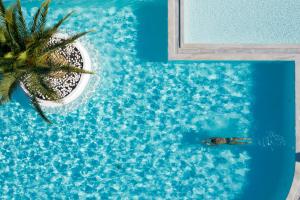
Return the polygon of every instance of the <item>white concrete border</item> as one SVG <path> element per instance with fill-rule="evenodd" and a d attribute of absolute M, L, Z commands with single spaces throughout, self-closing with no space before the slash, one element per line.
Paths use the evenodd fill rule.
<path fill-rule="evenodd" d="M 39 99 L 38 100 L 41 105 L 47 107 L 57 107 L 65 105 L 72 102 L 80 96 L 86 87 L 89 81 L 91 75 L 89 74 L 81 74 L 81 76 L 78 84 L 74 90 L 68 95 L 62 99 L 56 102 L 57 101 L 51 101 Z M 83 69 L 90 71 L 92 70 L 91 64 L 91 60 L 87 51 L 80 42 L 76 41 L 71 45 L 74 45 L 80 52 L 83 59 Z M 67 34 L 59 33 L 55 35 L 55 37 L 62 38 L 67 38 L 68 36 Z M 30 94 L 26 88 L 22 83 L 21 86 L 22 88 L 29 96 Z"/>

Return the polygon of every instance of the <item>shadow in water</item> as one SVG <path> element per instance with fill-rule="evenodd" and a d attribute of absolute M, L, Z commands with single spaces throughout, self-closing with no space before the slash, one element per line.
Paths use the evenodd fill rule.
<path fill-rule="evenodd" d="M 168 60 L 168 50 L 167 48 L 168 42 L 167 36 L 168 38 L 168 16 L 167 1 L 163 0 L 161 2 L 157 3 L 150 2 L 146 2 L 138 8 L 135 12 L 138 21 L 137 34 L 137 56 L 142 60 L 158 62 L 164 62 Z"/>
<path fill-rule="evenodd" d="M 30 98 L 28 96 L 22 89 L 23 88 L 19 87 L 13 92 L 12 97 L 13 100 L 19 102 L 21 106 L 27 110 L 28 109 L 32 109 Z"/>
<path fill-rule="evenodd" d="M 296 161 L 299 162 L 300 162 L 300 152 L 296 153 Z"/>
<path fill-rule="evenodd" d="M 182 144 L 185 145 L 197 145 L 202 144 L 202 142 L 203 140 L 208 138 L 209 137 L 207 132 L 203 131 L 196 131 L 193 130 L 189 131 L 183 132 L 182 137 Z"/>
<path fill-rule="evenodd" d="M 246 178 L 247 181 L 245 189 L 240 199 L 245 200 L 278 200 L 285 199 L 293 179 L 294 165 L 295 138 L 294 123 L 295 106 L 294 97 L 294 78 L 295 70 L 293 62 L 253 62 L 251 66 L 254 70 L 253 79 L 253 96 L 254 98 L 252 110 L 254 120 L 251 134 L 255 141 L 261 141 L 265 139 L 270 140 L 277 136 L 285 141 L 277 145 L 277 141 L 267 141 L 263 144 L 257 144 L 252 146 L 248 146 L 247 149 L 252 159 L 249 167 L 250 170 Z"/>

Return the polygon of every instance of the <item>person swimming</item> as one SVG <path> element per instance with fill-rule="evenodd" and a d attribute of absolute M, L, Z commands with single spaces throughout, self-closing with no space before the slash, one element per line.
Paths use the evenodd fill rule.
<path fill-rule="evenodd" d="M 251 138 L 239 138 L 235 137 L 229 138 L 216 137 L 212 137 L 202 141 L 202 143 L 210 146 L 221 145 L 225 145 L 223 144 L 230 145 L 246 144 L 250 144 L 251 142 Z"/>

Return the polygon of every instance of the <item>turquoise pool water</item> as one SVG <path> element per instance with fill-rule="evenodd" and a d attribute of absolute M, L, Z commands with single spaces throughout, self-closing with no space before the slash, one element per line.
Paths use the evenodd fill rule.
<path fill-rule="evenodd" d="M 80 99 L 70 105 L 54 110 L 48 110 L 49 116 L 55 124 L 49 126 L 39 118 L 32 108 L 28 106 L 21 91 L 14 95 L 14 101 L 0 108 L 0 196 L 6 199 L 30 199 L 105 199 L 109 198 L 134 199 L 238 199 L 279 200 L 284 199 L 289 190 L 294 170 L 295 133 L 294 128 L 294 62 L 167 62 L 167 2 L 158 0 L 124 1 L 90 1 L 88 5 L 83 0 L 69 2 L 53 1 L 50 13 L 50 19 L 58 19 L 71 10 L 76 10 L 76 17 L 71 18 L 63 28 L 66 33 L 92 29 L 97 31 L 80 40 L 90 52 L 94 70 L 98 75 L 93 76 L 87 89 Z M 214 136 L 240 136 L 253 138 L 253 144 L 248 146 L 229 146 L 209 148 L 200 144 L 201 139 Z M 36 10 L 37 2 L 26 2 L 24 6 L 28 17 Z"/>
<path fill-rule="evenodd" d="M 197 43 L 230 44 L 300 44 L 299 28 L 300 18 L 299 12 L 300 8 L 300 2 L 296 0 L 213 0 L 184 0 L 184 8 L 181 9 L 184 11 L 184 39 L 185 43 Z"/>

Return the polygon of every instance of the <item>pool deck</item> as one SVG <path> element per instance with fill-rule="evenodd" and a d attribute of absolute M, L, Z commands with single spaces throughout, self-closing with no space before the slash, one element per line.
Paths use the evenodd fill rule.
<path fill-rule="evenodd" d="M 184 0 L 168 0 L 168 54 L 169 60 L 225 60 L 223 61 L 242 60 L 248 61 L 255 60 L 261 60 L 268 61 L 272 60 L 276 61 L 295 61 L 295 93 L 296 113 L 295 120 L 296 128 L 295 126 L 296 134 L 296 150 L 295 155 L 300 152 L 300 45 L 242 45 L 230 44 L 226 45 L 208 44 L 185 44 L 183 38 L 184 33 L 183 28 L 183 13 Z M 295 162 L 295 171 L 294 178 L 287 200 L 300 200 L 300 162 Z"/>

